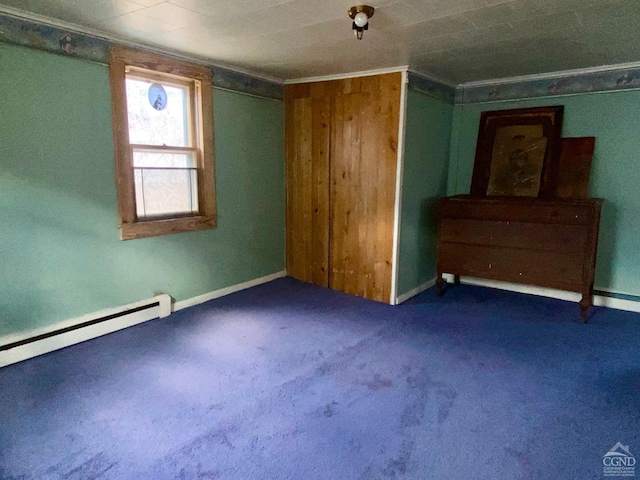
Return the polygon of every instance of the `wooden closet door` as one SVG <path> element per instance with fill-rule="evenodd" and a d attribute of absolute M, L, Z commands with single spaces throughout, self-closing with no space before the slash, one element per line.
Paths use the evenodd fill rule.
<path fill-rule="evenodd" d="M 307 85 L 292 85 L 286 87 L 286 175 L 287 189 L 286 224 L 286 259 L 288 275 L 300 280 L 322 286 L 329 286 L 329 162 L 331 98 L 322 96 L 310 96 Z"/>
<path fill-rule="evenodd" d="M 340 291 L 384 302 L 389 302 L 392 288 L 392 274 L 397 154 L 402 77 L 400 73 L 343 80 L 341 92 L 335 95 L 333 103 L 331 151 L 330 234 L 329 238 L 330 266 L 329 286 Z"/>

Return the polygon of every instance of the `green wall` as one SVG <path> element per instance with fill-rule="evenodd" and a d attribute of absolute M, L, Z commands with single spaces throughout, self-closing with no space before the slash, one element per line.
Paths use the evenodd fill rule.
<path fill-rule="evenodd" d="M 215 146 L 219 227 L 212 230 L 122 242 L 119 238 L 114 170 L 108 67 L 0 43 L 0 258 L 0 336 L 36 328 L 94 311 L 147 298 L 160 291 L 180 300 L 284 270 L 284 131 L 282 103 L 218 90 L 214 91 Z"/>
<path fill-rule="evenodd" d="M 575 95 L 571 96 L 456 106 L 454 110 L 448 189 L 448 194 L 469 193 L 481 111 L 553 105 L 565 105 L 563 131 L 563 137 L 584 136 L 596 136 L 596 145 L 590 183 L 590 195 L 605 199 L 602 215 L 595 287 L 620 293 L 640 295 L 640 161 L 640 90 Z"/>
<path fill-rule="evenodd" d="M 407 100 L 403 184 L 398 273 L 398 293 L 402 295 L 416 288 L 435 277 L 436 228 L 434 202 L 439 198 L 446 195 L 450 137 L 453 106 L 445 102 L 413 90 L 408 89 Z"/>

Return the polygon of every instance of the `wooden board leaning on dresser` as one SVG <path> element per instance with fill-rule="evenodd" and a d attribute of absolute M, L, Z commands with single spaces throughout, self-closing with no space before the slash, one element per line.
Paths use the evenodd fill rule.
<path fill-rule="evenodd" d="M 444 273 L 531 285 L 577 292 L 583 296 L 579 303 L 581 320 L 586 323 L 586 313 L 592 303 L 600 215 L 602 199 L 556 199 L 550 200 L 513 197 L 472 197 L 467 194 L 440 199 L 438 207 L 439 215 L 437 273 L 437 293 L 442 294 Z"/>

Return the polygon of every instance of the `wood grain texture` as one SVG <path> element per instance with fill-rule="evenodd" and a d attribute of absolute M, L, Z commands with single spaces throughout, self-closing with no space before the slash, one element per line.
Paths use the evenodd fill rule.
<path fill-rule="evenodd" d="M 217 201 L 215 185 L 214 121 L 213 100 L 213 86 L 211 82 L 211 77 L 204 76 L 194 95 L 194 110 L 199 113 L 200 118 L 199 127 L 199 140 L 200 154 L 198 157 L 198 178 L 201 179 L 199 185 L 199 202 L 201 215 L 208 217 L 217 217 Z M 217 224 L 214 218 L 214 221 L 210 228 L 215 228 Z"/>
<path fill-rule="evenodd" d="M 581 137 L 577 138 L 562 138 L 561 151 L 559 162 L 554 194 L 555 198 L 587 198 L 589 185 L 591 167 L 595 146 L 595 137 Z"/>
<path fill-rule="evenodd" d="M 392 278 L 393 236 L 399 118 L 402 74 L 393 74 L 293 85 L 288 85 L 285 90 L 286 108 L 287 184 L 287 268 L 289 275 L 298 279 L 383 302 L 390 302 Z"/>
<path fill-rule="evenodd" d="M 126 65 L 136 69 L 148 70 L 165 74 L 181 79 L 187 78 L 199 80 L 205 80 L 212 81 L 212 73 L 209 68 L 164 55 L 155 54 L 151 52 L 123 47 L 117 47 L 110 48 L 110 55 L 112 59 L 115 55 L 122 60 Z"/>
<path fill-rule="evenodd" d="M 543 251 L 531 249 L 494 247 L 494 246 L 451 243 L 446 243 L 439 244 L 439 264 L 444 272 L 455 272 L 459 275 L 547 287 L 578 292 L 582 292 L 582 277 L 584 261 L 583 252 L 572 253 Z"/>
<path fill-rule="evenodd" d="M 110 53 L 110 83 L 112 102 L 112 118 L 114 142 L 114 152 L 116 179 L 116 185 L 120 226 L 134 223 L 136 219 L 134 178 L 129 140 L 129 136 L 127 112 L 125 78 L 125 62 L 118 54 L 118 50 L 112 49 Z"/>
<path fill-rule="evenodd" d="M 528 199 L 506 197 L 500 198 L 479 198 L 466 195 L 440 199 L 439 206 L 438 257 L 437 264 L 438 278 L 436 284 L 440 292 L 443 284 L 442 274 L 446 273 L 560 289 L 581 293 L 580 312 L 582 320 L 586 322 L 586 312 L 592 302 L 600 213 L 602 201 L 598 199 L 554 200 Z"/>
<path fill-rule="evenodd" d="M 544 251 L 567 252 L 583 252 L 587 243 L 588 225 L 554 225 L 554 229 L 541 229 L 537 223 L 525 222 L 478 220 L 454 218 L 443 218 L 440 223 L 440 237 L 443 242 L 447 242 L 474 245 L 488 245 L 492 246 L 525 249 L 538 249 Z"/>
<path fill-rule="evenodd" d="M 328 224 L 329 206 L 329 121 L 331 105 L 330 99 L 303 97 L 286 99 L 287 210 L 286 215 L 287 227 L 286 234 L 287 246 L 286 250 L 287 270 L 289 275 L 303 281 L 323 286 L 329 286 L 328 250 L 329 246 L 329 228 Z"/>
<path fill-rule="evenodd" d="M 448 197 L 449 201 L 440 201 L 439 206 L 441 218 L 447 217 L 497 221 L 526 222 L 552 224 L 573 224 L 582 225 L 589 224 L 591 220 L 591 210 L 584 206 L 590 206 L 594 203 L 589 200 L 574 200 L 565 202 L 541 201 L 534 201 L 528 198 L 508 197 L 490 197 L 480 198 L 467 195 L 460 195 L 453 197 Z"/>
<path fill-rule="evenodd" d="M 331 225 L 330 248 L 331 287 L 344 292 L 383 302 L 389 302 L 392 282 L 393 234 L 401 78 L 400 73 L 343 80 L 336 83 L 343 85 L 340 92 L 334 96 L 334 121 L 332 131 L 330 218 Z"/>
<path fill-rule="evenodd" d="M 123 224 L 121 228 L 121 240 L 129 240 L 170 234 L 216 228 L 216 216 L 193 216 L 189 217 L 162 220 L 158 220 L 137 222 L 130 224 Z"/>

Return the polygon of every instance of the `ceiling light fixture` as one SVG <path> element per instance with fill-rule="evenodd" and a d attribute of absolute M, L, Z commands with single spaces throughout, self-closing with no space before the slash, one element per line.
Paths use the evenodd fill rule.
<path fill-rule="evenodd" d="M 349 17 L 354 21 L 352 27 L 358 40 L 361 40 L 363 36 L 363 32 L 369 28 L 369 20 L 374 14 L 375 9 L 373 7 L 365 5 L 356 5 L 358 6 L 351 7 L 348 12 Z"/>

